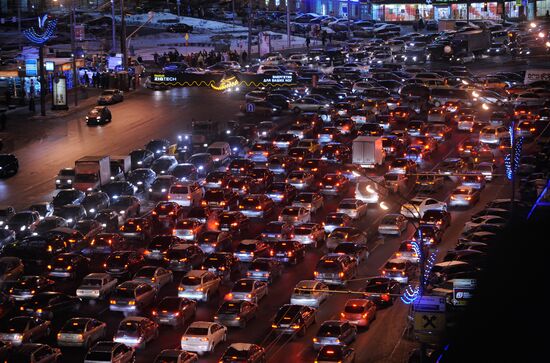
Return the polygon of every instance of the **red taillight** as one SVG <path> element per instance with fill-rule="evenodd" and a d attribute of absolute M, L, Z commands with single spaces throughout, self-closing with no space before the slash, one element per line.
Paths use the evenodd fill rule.
<path fill-rule="evenodd" d="M 269 252 L 270 256 L 274 256 L 275 252 L 274 254 L 274 250 L 270 250 Z"/>

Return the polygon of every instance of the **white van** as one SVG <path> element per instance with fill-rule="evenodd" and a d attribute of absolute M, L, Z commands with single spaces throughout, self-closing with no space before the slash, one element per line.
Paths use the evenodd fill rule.
<path fill-rule="evenodd" d="M 226 163 L 230 160 L 231 153 L 231 149 L 229 143 L 225 142 L 215 142 L 209 146 L 206 152 L 212 155 L 213 160 L 216 165 L 222 165 Z"/>
<path fill-rule="evenodd" d="M 182 182 L 172 185 L 169 190 L 168 200 L 175 202 L 180 205 L 186 207 L 195 206 L 199 205 L 203 197 L 203 190 L 197 182 Z"/>

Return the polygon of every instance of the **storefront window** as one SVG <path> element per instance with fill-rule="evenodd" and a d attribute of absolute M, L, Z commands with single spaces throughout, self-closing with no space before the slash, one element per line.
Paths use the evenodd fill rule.
<path fill-rule="evenodd" d="M 546 16 L 547 11 L 550 12 L 550 0 L 544 0 L 542 1 L 537 1 L 536 4 L 536 16 L 541 17 Z M 533 8 L 533 3 L 529 3 L 529 7 Z"/>
<path fill-rule="evenodd" d="M 506 13 L 506 17 L 509 18 L 518 18 L 519 16 L 519 6 L 517 6 L 515 2 L 507 2 L 505 3 Z"/>

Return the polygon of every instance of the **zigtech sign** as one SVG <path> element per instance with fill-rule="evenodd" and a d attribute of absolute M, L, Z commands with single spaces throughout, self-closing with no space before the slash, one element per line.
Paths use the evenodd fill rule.
<path fill-rule="evenodd" d="M 238 73 L 233 75 L 213 74 L 159 73 L 156 73 L 151 76 L 151 81 L 165 86 L 176 87 L 208 87 L 222 91 L 229 88 L 242 86 L 243 87 L 271 87 L 296 86 L 296 81 L 294 75 L 269 75 L 250 73 Z"/>

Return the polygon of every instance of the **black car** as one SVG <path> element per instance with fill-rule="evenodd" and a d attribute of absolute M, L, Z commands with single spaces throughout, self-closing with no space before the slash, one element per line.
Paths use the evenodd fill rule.
<path fill-rule="evenodd" d="M 144 192 L 149 188 L 156 178 L 156 173 L 152 169 L 148 168 L 138 168 L 131 171 L 127 177 L 127 181 L 136 186 L 137 190 L 140 192 Z"/>
<path fill-rule="evenodd" d="M 191 33 L 193 29 L 193 26 L 182 23 L 177 23 L 179 24 L 170 25 L 172 26 L 167 27 L 167 31 L 173 33 Z"/>
<path fill-rule="evenodd" d="M 107 259 L 104 264 L 104 268 L 106 272 L 115 277 L 133 276 L 144 264 L 145 261 L 143 257 L 140 253 L 133 251 L 116 251 L 111 254 Z"/>
<path fill-rule="evenodd" d="M 257 305 L 251 302 L 243 300 L 233 300 L 229 301 L 225 301 L 218 309 L 214 317 L 215 321 L 225 326 L 236 326 L 242 328 L 246 327 L 247 323 L 256 316 Z"/>
<path fill-rule="evenodd" d="M 96 106 L 89 111 L 85 118 L 87 125 L 100 125 L 108 123 L 112 121 L 112 116 L 110 111 L 107 107 L 103 106 Z"/>
<path fill-rule="evenodd" d="M 19 241 L 17 241 L 4 246 L 2 253 L 5 256 L 10 256 L 19 257 L 24 263 L 26 274 L 40 274 L 46 269 L 46 265 L 51 262 L 52 259 L 55 254 L 60 253 L 67 252 L 69 248 L 69 244 L 61 240 L 48 238 L 47 236 L 31 236 Z"/>
<path fill-rule="evenodd" d="M 171 325 L 175 327 L 182 326 L 187 321 L 192 319 L 196 313 L 197 302 L 193 300 L 179 297 L 169 296 L 170 297 L 165 297 L 152 309 L 151 313 L 153 320 L 159 324 Z"/>
<path fill-rule="evenodd" d="M 314 308 L 306 306 L 286 304 L 279 308 L 279 309 L 273 320 L 272 327 L 277 332 L 289 334 L 297 334 L 300 336 L 304 336 L 308 327 L 316 322 L 316 311 Z"/>
<path fill-rule="evenodd" d="M 157 158 L 161 156 L 166 154 L 171 144 L 169 140 L 163 139 L 154 139 L 156 140 L 152 140 L 146 145 L 145 149 L 148 150 L 154 154 L 155 158 Z"/>
<path fill-rule="evenodd" d="M 193 245 L 185 245 L 178 245 L 170 247 L 164 257 L 164 261 L 167 263 L 167 268 L 173 271 L 188 271 L 199 268 L 204 262 L 206 254 L 197 246 Z"/>
<path fill-rule="evenodd" d="M 224 252 L 216 252 L 209 255 L 205 260 L 201 268 L 203 270 L 207 270 L 215 274 L 223 279 L 229 280 L 232 272 L 241 271 L 241 266 L 240 262 L 232 253 Z"/>
<path fill-rule="evenodd" d="M 278 260 L 283 263 L 287 263 L 295 265 L 300 261 L 305 258 L 305 249 L 304 245 L 299 242 L 295 241 L 279 241 L 271 243 L 271 248 L 269 252 L 270 256 Z"/>
<path fill-rule="evenodd" d="M 78 221 L 86 217 L 86 213 L 85 209 L 82 205 L 68 204 L 60 207 L 55 210 L 55 215 L 63 218 L 67 222 L 67 226 L 70 228 L 74 227 Z"/>
<path fill-rule="evenodd" d="M 230 146 L 232 156 L 244 156 L 247 150 L 246 150 L 248 146 L 248 142 L 246 138 L 242 136 L 231 136 L 226 139 L 226 141 Z"/>
<path fill-rule="evenodd" d="M 129 153 L 131 160 L 131 166 L 132 170 L 140 168 L 149 168 L 155 158 L 155 154 L 152 151 L 144 149 L 138 149 L 133 151 Z"/>
<path fill-rule="evenodd" d="M 171 175 L 175 177 L 181 181 L 194 181 L 198 179 L 198 171 L 195 165 L 188 163 L 183 163 L 175 166 L 171 171 Z"/>
<path fill-rule="evenodd" d="M 246 277 L 257 280 L 266 282 L 270 284 L 275 280 L 282 275 L 284 267 L 282 263 L 274 259 L 270 258 L 255 258 L 250 265 L 246 273 Z"/>
<path fill-rule="evenodd" d="M 14 307 L 14 302 L 12 298 L 6 294 L 2 292 L 0 292 L 0 319 L 2 319 L 7 316 L 11 313 Z"/>
<path fill-rule="evenodd" d="M 79 308 L 82 301 L 78 297 L 59 292 L 45 291 L 47 292 L 41 292 L 32 297 L 29 301 L 23 304 L 21 310 L 30 315 L 50 320 L 70 311 L 77 311 Z"/>
<path fill-rule="evenodd" d="M 27 275 L 19 278 L 15 283 L 8 291 L 11 297 L 17 301 L 22 301 L 31 299 L 35 294 L 52 289 L 54 281 L 43 276 Z"/>
<path fill-rule="evenodd" d="M 137 187 L 127 181 L 118 181 L 112 182 L 107 184 L 103 186 L 101 191 L 105 193 L 109 196 L 111 203 L 120 196 L 124 195 L 128 195 L 133 196 L 137 191 Z"/>
<path fill-rule="evenodd" d="M 121 90 L 115 89 L 105 89 L 107 90 L 103 90 L 101 94 L 98 98 L 98 105 L 111 104 L 124 101 L 123 100 L 123 93 Z"/>
<path fill-rule="evenodd" d="M 114 210 L 110 209 L 104 209 L 97 213 L 94 219 L 102 225 L 106 232 L 117 232 L 119 228 L 119 216 Z"/>
<path fill-rule="evenodd" d="M 4 229 L 12 230 L 16 232 L 17 237 L 22 237 L 30 234 L 38 222 L 40 218 L 38 212 L 28 211 L 22 211 L 14 214 L 5 224 Z"/>
<path fill-rule="evenodd" d="M 440 210 L 427 210 L 423 215 L 420 221 L 420 225 L 432 225 L 443 231 L 444 231 L 450 226 L 451 220 L 451 215 L 448 211 Z"/>
<path fill-rule="evenodd" d="M 197 169 L 199 176 L 205 176 L 214 169 L 214 163 L 213 159 L 211 155 L 207 153 L 199 153 L 193 155 L 188 159 L 188 163 L 193 164 Z"/>
<path fill-rule="evenodd" d="M 90 259 L 81 255 L 69 253 L 64 253 L 56 256 L 48 266 L 48 276 L 51 278 L 66 278 L 75 279 L 84 277 L 88 272 L 90 263 Z"/>
<path fill-rule="evenodd" d="M 154 161 L 151 166 L 151 170 L 157 174 L 157 175 L 161 175 L 166 174 L 166 175 L 171 174 L 172 170 L 179 164 L 174 156 L 167 155 L 163 155 Z"/>
<path fill-rule="evenodd" d="M 58 192 L 54 197 L 52 201 L 52 204 L 55 210 L 65 205 L 72 204 L 79 205 L 83 201 L 85 197 L 85 193 L 79 190 L 73 189 L 63 189 Z"/>
<path fill-rule="evenodd" d="M 382 277 L 378 277 L 367 280 L 365 288 L 366 298 L 372 301 L 377 305 L 385 306 L 392 305 L 394 301 L 400 293 L 401 289 L 400 284 L 398 281 L 388 278 Z"/>
<path fill-rule="evenodd" d="M 10 177 L 15 175 L 18 171 L 19 167 L 19 163 L 17 158 L 12 154 L 0 154 L 0 177 Z"/>
<path fill-rule="evenodd" d="M 109 197 L 106 193 L 102 192 L 92 192 L 84 197 L 81 204 L 86 210 L 86 215 L 90 218 L 95 218 L 98 212 L 109 207 L 110 203 Z"/>

